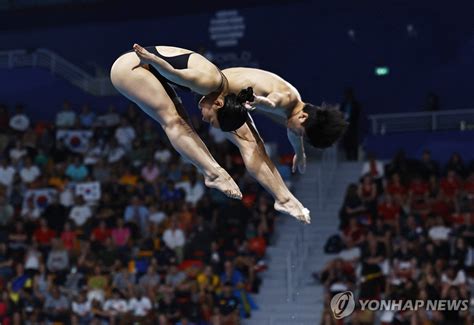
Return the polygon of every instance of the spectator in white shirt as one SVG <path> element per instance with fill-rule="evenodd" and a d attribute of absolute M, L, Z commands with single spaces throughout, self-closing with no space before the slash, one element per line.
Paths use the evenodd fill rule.
<path fill-rule="evenodd" d="M 205 192 L 204 185 L 203 187 L 202 181 L 198 180 L 197 176 L 195 172 L 190 174 L 189 181 L 184 181 L 176 184 L 176 188 L 180 188 L 186 193 L 185 202 L 190 203 L 195 206 L 197 202 L 201 199 Z"/>
<path fill-rule="evenodd" d="M 14 177 L 16 173 L 16 172 L 15 168 L 10 164 L 9 164 L 7 159 L 5 158 L 4 158 L 0 160 L 0 184 L 7 188 L 9 190 L 10 190 L 13 183 Z"/>
<path fill-rule="evenodd" d="M 20 160 L 28 154 L 27 150 L 23 145 L 22 141 L 20 140 L 16 140 L 15 142 L 15 146 L 9 150 L 9 158 L 10 158 L 13 165 L 17 165 Z"/>
<path fill-rule="evenodd" d="M 132 322 L 142 322 L 147 321 L 147 316 L 149 316 L 152 309 L 152 305 L 150 299 L 144 295 L 142 290 L 136 289 L 135 292 L 135 297 L 129 298 L 128 306 L 128 310 L 130 310 L 132 314 Z"/>
<path fill-rule="evenodd" d="M 169 161 L 171 157 L 171 153 L 169 149 L 161 143 L 160 144 L 159 142 L 158 147 L 154 154 L 154 159 L 160 163 L 163 164 L 167 164 Z"/>
<path fill-rule="evenodd" d="M 34 166 L 30 157 L 26 157 L 24 166 L 23 167 L 20 171 L 20 176 L 23 183 L 27 185 L 30 184 L 36 180 L 41 174 L 40 170 L 35 164 Z"/>
<path fill-rule="evenodd" d="M 116 287 L 112 291 L 112 296 L 106 300 L 103 306 L 104 312 L 108 315 L 110 324 L 116 324 L 121 323 L 125 315 L 128 311 L 128 302 L 121 297 L 120 291 Z"/>
<path fill-rule="evenodd" d="M 133 140 L 136 138 L 136 134 L 135 130 L 128 122 L 126 118 L 122 118 L 121 121 L 121 125 L 116 129 L 115 133 L 115 137 L 119 145 L 120 145 L 125 148 L 126 151 L 129 151 L 131 149 Z"/>
<path fill-rule="evenodd" d="M 126 153 L 124 149 L 120 146 L 118 144 L 116 140 L 115 139 L 111 139 L 111 141 L 108 147 L 107 152 L 108 152 L 107 157 L 107 161 L 112 164 L 118 162 L 124 157 Z"/>
<path fill-rule="evenodd" d="M 434 226 L 430 228 L 428 232 L 428 236 L 434 241 L 439 241 L 437 242 L 446 241 L 449 239 L 449 235 L 451 232 L 451 228 L 445 226 L 443 218 L 441 216 L 437 216 L 435 222 Z"/>
<path fill-rule="evenodd" d="M 66 100 L 63 104 L 63 109 L 57 113 L 55 123 L 57 128 L 69 128 L 74 126 L 76 122 L 76 118 L 77 118 L 76 114 L 72 109 L 71 104 L 67 101 Z"/>
<path fill-rule="evenodd" d="M 76 199 L 76 203 L 72 208 L 69 214 L 69 218 L 72 219 L 77 227 L 81 227 L 85 225 L 85 224 L 92 215 L 92 213 L 91 209 L 85 202 L 84 198 L 81 196 L 77 196 Z"/>
<path fill-rule="evenodd" d="M 92 138 L 89 143 L 89 148 L 85 154 L 84 160 L 84 164 L 87 165 L 94 165 L 102 158 L 107 155 L 107 152 L 103 146 L 99 143 L 93 138 Z"/>
<path fill-rule="evenodd" d="M 185 237 L 184 233 L 178 226 L 178 222 L 175 216 L 171 219 L 171 224 L 169 228 L 165 230 L 163 236 L 163 240 L 166 246 L 175 252 L 179 262 L 181 262 L 183 257 L 183 249 L 185 242 Z"/>
<path fill-rule="evenodd" d="M 110 105 L 106 114 L 100 115 L 96 120 L 96 121 L 95 125 L 109 127 L 113 127 L 117 126 L 120 122 L 120 117 L 118 113 L 117 114 L 116 109 L 114 105 Z"/>
<path fill-rule="evenodd" d="M 87 300 L 87 296 L 86 291 L 81 291 L 76 300 L 72 301 L 72 324 L 88 324 L 92 322 L 93 316 L 91 312 L 91 303 Z"/>
<path fill-rule="evenodd" d="M 363 165 L 361 174 L 363 176 L 367 174 L 371 174 L 369 175 L 376 180 L 381 180 L 384 176 L 384 166 L 382 162 L 376 159 L 374 155 L 372 154 L 368 154 L 367 160 Z"/>
<path fill-rule="evenodd" d="M 58 273 L 63 273 L 67 271 L 69 267 L 69 258 L 68 251 L 64 248 L 60 239 L 54 239 L 52 245 L 52 249 L 49 254 L 47 260 L 47 267 L 50 272 Z"/>
<path fill-rule="evenodd" d="M 28 200 L 26 200 L 26 204 L 22 207 L 21 213 L 21 217 L 27 222 L 36 222 L 41 215 L 41 209 L 37 206 L 35 204 L 32 198 Z"/>
<path fill-rule="evenodd" d="M 17 105 L 16 108 L 16 112 L 14 115 L 10 117 L 9 124 L 10 128 L 16 131 L 23 132 L 27 130 L 29 128 L 30 124 L 30 120 L 28 116 L 24 113 L 22 105 Z"/>
<path fill-rule="evenodd" d="M 66 183 L 63 190 L 60 192 L 59 197 L 60 204 L 68 208 L 72 206 L 74 203 L 74 195 L 73 191 L 72 186 Z"/>
<path fill-rule="evenodd" d="M 159 205 L 157 204 L 150 206 L 149 211 L 149 220 L 154 224 L 158 225 L 162 223 L 166 218 L 167 217 L 165 213 L 161 210 Z"/>

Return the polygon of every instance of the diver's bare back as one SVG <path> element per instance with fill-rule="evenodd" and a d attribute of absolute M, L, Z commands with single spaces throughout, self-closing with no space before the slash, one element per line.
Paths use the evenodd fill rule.
<path fill-rule="evenodd" d="M 259 69 L 239 67 L 237 68 L 230 68 L 222 70 L 223 73 L 229 81 L 229 88 L 230 92 L 237 93 L 248 87 L 252 87 L 256 95 L 261 96 L 266 96 L 272 92 L 276 92 L 289 95 L 292 100 L 296 102 L 301 101 L 301 97 L 297 89 L 288 82 L 279 76 L 271 72 Z M 288 112 L 289 107 L 277 107 L 264 110 L 272 115 L 278 115 L 281 117 L 287 117 L 290 112 Z"/>

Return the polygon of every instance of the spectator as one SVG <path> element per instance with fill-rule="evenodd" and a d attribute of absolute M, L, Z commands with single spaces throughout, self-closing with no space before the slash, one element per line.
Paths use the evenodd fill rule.
<path fill-rule="evenodd" d="M 41 174 L 40 170 L 37 166 L 32 164 L 32 161 L 30 157 L 26 157 L 24 166 L 21 169 L 19 174 L 23 183 L 28 186 L 30 185 L 38 179 Z"/>
<path fill-rule="evenodd" d="M 62 294 L 57 286 L 54 286 L 51 291 L 51 294 L 47 297 L 44 305 L 46 313 L 46 319 L 50 322 L 56 322 L 67 323 L 69 320 L 69 313 L 70 308 L 68 299 Z"/>
<path fill-rule="evenodd" d="M 205 190 L 203 185 L 201 181 L 198 181 L 196 173 L 192 172 L 189 177 L 189 181 L 183 181 L 177 184 L 175 188 L 184 190 L 185 196 L 185 201 L 195 206 L 200 199 L 201 199 L 204 194 Z"/>
<path fill-rule="evenodd" d="M 148 230 L 146 226 L 149 215 L 149 211 L 145 205 L 143 205 L 139 198 L 136 196 L 131 199 L 131 200 L 129 205 L 125 208 L 124 217 L 125 222 L 131 226 L 133 233 L 133 228 L 135 229 L 135 233 L 139 230 L 144 234 L 148 234 Z"/>
<path fill-rule="evenodd" d="M 10 128 L 15 131 L 20 132 L 24 132 L 29 128 L 30 124 L 30 120 L 28 116 L 24 113 L 24 107 L 21 105 L 17 105 L 15 114 L 10 117 L 9 124 Z"/>
<path fill-rule="evenodd" d="M 175 186 L 175 184 L 173 180 L 169 180 L 166 182 L 166 186 L 163 187 L 161 191 L 161 195 L 160 196 L 163 201 L 176 201 L 181 199 L 182 197 L 182 192 L 178 189 Z"/>
<path fill-rule="evenodd" d="M 365 161 L 362 168 L 362 176 L 369 175 L 375 180 L 378 181 L 384 178 L 384 167 L 382 162 L 376 159 L 375 155 L 371 153 L 372 154 L 368 154 L 366 163 Z"/>
<path fill-rule="evenodd" d="M 158 142 L 158 146 L 154 154 L 154 159 L 160 163 L 163 164 L 167 164 L 170 160 L 172 156 L 170 151 L 165 145 L 160 142 Z"/>
<path fill-rule="evenodd" d="M 425 179 L 423 180 L 428 180 L 432 175 L 437 176 L 439 176 L 439 167 L 438 163 L 431 158 L 431 152 L 428 150 L 424 150 L 423 153 L 421 161 L 418 169 L 418 173 Z"/>
<path fill-rule="evenodd" d="M 149 324 L 150 320 L 149 316 L 151 315 L 152 305 L 150 299 L 144 295 L 143 291 L 137 289 L 134 296 L 128 300 L 128 308 L 131 312 L 131 322 L 139 322 Z"/>
<path fill-rule="evenodd" d="M 92 138 L 89 143 L 88 149 L 87 150 L 84 154 L 84 164 L 87 166 L 96 165 L 98 161 L 107 155 L 107 152 L 104 151 L 105 148 L 103 147 L 101 143 Z"/>
<path fill-rule="evenodd" d="M 100 221 L 99 225 L 93 229 L 91 235 L 91 239 L 90 239 L 93 246 L 94 247 L 98 249 L 101 249 L 105 243 L 106 239 L 110 238 L 111 234 L 111 232 L 108 228 L 105 221 Z"/>
<path fill-rule="evenodd" d="M 467 176 L 467 170 L 461 157 L 459 153 L 453 153 L 453 154 L 450 159 L 446 166 L 445 171 L 448 172 L 451 170 L 455 172 L 459 177 L 464 178 Z"/>
<path fill-rule="evenodd" d="M 171 287 L 172 288 L 176 288 L 186 280 L 186 274 L 178 269 L 177 263 L 174 261 L 170 263 L 168 272 L 165 279 L 165 284 Z"/>
<path fill-rule="evenodd" d="M 61 241 L 58 239 L 54 239 L 52 242 L 52 249 L 48 256 L 47 263 L 47 267 L 50 272 L 55 273 L 58 282 L 63 283 L 67 274 L 69 270 L 69 257 L 68 252 L 64 248 Z"/>
<path fill-rule="evenodd" d="M 126 314 L 129 310 L 128 309 L 128 304 L 126 300 L 122 298 L 120 291 L 114 288 L 111 295 L 105 302 L 103 306 L 103 311 L 107 314 L 108 318 L 110 324 L 115 324 L 119 323 L 120 324 L 124 322 Z"/>
<path fill-rule="evenodd" d="M 95 113 L 92 111 L 91 110 L 89 105 L 87 104 L 85 105 L 83 105 L 81 113 L 79 115 L 79 120 L 82 127 L 90 129 L 94 124 L 95 122 Z"/>
<path fill-rule="evenodd" d="M 91 324 L 93 317 L 91 311 L 91 305 L 87 298 L 85 291 L 81 291 L 77 297 L 72 303 L 72 310 L 71 323 L 75 325 L 82 325 Z"/>
<path fill-rule="evenodd" d="M 9 150 L 9 157 L 13 165 L 18 165 L 21 160 L 22 159 L 27 156 L 28 152 L 26 148 L 23 144 L 21 140 L 17 139 L 15 143 L 14 147 Z"/>
<path fill-rule="evenodd" d="M 363 215 L 367 213 L 367 208 L 363 203 L 359 195 L 358 190 L 358 186 L 355 184 L 350 184 L 347 189 L 343 205 L 340 212 L 340 229 L 344 228 L 348 223 L 349 219 L 353 217 L 357 217 Z"/>
<path fill-rule="evenodd" d="M 60 238 L 62 242 L 63 247 L 67 250 L 70 251 L 76 248 L 77 242 L 77 233 L 73 230 L 70 222 L 66 222 L 64 225 L 64 229 L 61 233 Z"/>
<path fill-rule="evenodd" d="M 111 236 L 115 246 L 120 247 L 125 247 L 128 243 L 131 237 L 131 232 L 129 228 L 125 226 L 124 221 L 122 218 L 118 218 L 116 223 L 116 227 L 112 229 L 111 234 Z"/>
<path fill-rule="evenodd" d="M 0 161 L 0 184 L 7 188 L 8 193 L 10 191 L 13 184 L 14 177 L 16 173 L 15 169 L 9 162 L 6 158 L 1 158 Z"/>
<path fill-rule="evenodd" d="M 111 128 L 117 126 L 120 122 L 120 117 L 118 113 L 116 112 L 116 108 L 113 104 L 108 107 L 107 113 L 99 116 L 96 121 L 98 125 L 99 126 L 103 126 L 107 128 Z"/>
<path fill-rule="evenodd" d="M 115 139 L 111 139 L 107 149 L 108 155 L 107 154 L 107 159 L 108 163 L 112 163 L 111 164 L 119 162 L 126 154 L 126 152 L 124 148 L 120 146 L 116 140 Z"/>
<path fill-rule="evenodd" d="M 178 223 L 176 219 L 172 218 L 170 227 L 165 230 L 163 234 L 163 240 L 166 246 L 170 249 L 174 251 L 179 261 L 181 262 L 183 258 L 183 252 L 185 241 L 185 235 L 183 231 L 178 227 Z"/>
<path fill-rule="evenodd" d="M 154 183 L 157 179 L 160 173 L 157 164 L 152 161 L 148 161 L 147 164 L 142 167 L 141 171 L 141 175 L 144 180 L 149 183 Z"/>
<path fill-rule="evenodd" d="M 76 122 L 76 113 L 72 110 L 71 105 L 68 101 L 64 101 L 63 105 L 63 109 L 56 114 L 56 121 L 55 123 L 57 128 L 62 129 L 60 128 L 65 129 L 70 128 L 74 126 Z"/>
<path fill-rule="evenodd" d="M 14 209 L 13 208 L 9 203 L 6 197 L 5 196 L 0 194 L 0 230 L 5 228 L 9 223 L 12 219 L 14 213 Z"/>
<path fill-rule="evenodd" d="M 79 182 L 84 181 L 86 177 L 87 177 L 89 172 L 87 168 L 83 163 L 79 157 L 75 157 L 73 163 L 69 164 L 66 169 L 65 174 L 67 176 L 73 181 L 75 182 Z"/>
<path fill-rule="evenodd" d="M 120 124 L 120 126 L 116 129 L 115 134 L 115 140 L 116 138 L 118 144 L 123 147 L 127 152 L 131 149 L 133 141 L 136 137 L 136 133 L 134 127 L 130 125 L 126 118 L 122 118 Z"/>
<path fill-rule="evenodd" d="M 153 290 L 156 286 L 160 284 L 160 277 L 157 273 L 155 269 L 151 264 L 147 269 L 147 272 L 140 278 L 138 283 L 144 291 L 145 292 L 153 292 Z"/>
<path fill-rule="evenodd" d="M 75 204 L 70 211 L 69 216 L 77 227 L 83 227 L 92 215 L 92 213 L 91 209 L 85 202 L 84 198 L 82 196 L 78 196 L 77 195 Z"/>
<path fill-rule="evenodd" d="M 233 296 L 233 291 L 231 282 L 225 282 L 223 288 L 221 296 L 216 299 L 216 303 L 218 307 L 218 314 L 215 316 L 213 321 L 219 324 L 239 324 L 239 307 L 240 303 L 238 299 Z"/>

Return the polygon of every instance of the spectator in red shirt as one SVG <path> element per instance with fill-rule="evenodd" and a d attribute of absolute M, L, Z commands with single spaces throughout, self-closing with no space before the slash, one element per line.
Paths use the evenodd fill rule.
<path fill-rule="evenodd" d="M 106 222 L 102 220 L 103 221 L 100 221 L 99 225 L 93 229 L 91 235 L 91 239 L 92 245 L 98 248 L 103 248 L 103 246 L 107 238 L 111 237 L 111 231 L 107 227 Z"/>
<path fill-rule="evenodd" d="M 46 251 L 46 252 L 50 249 L 52 241 L 55 237 L 56 236 L 55 232 L 51 229 L 49 227 L 45 219 L 41 218 L 39 221 L 39 225 L 38 227 L 34 232 L 33 237 L 36 242 L 37 242 L 39 247 L 42 252 Z M 46 256 L 46 254 L 42 255 Z"/>
<path fill-rule="evenodd" d="M 387 183 L 386 188 L 386 192 L 388 192 L 393 198 L 396 203 L 401 206 L 405 203 L 407 191 L 405 186 L 401 183 L 401 179 L 399 174 L 398 173 L 394 173 L 391 177 L 390 181 Z"/>
<path fill-rule="evenodd" d="M 458 197 L 461 186 L 458 176 L 454 170 L 449 170 L 446 177 L 441 180 L 440 185 L 442 195 L 443 195 L 447 198 L 454 201 Z"/>
<path fill-rule="evenodd" d="M 387 224 L 393 228 L 398 235 L 400 233 L 399 220 L 401 210 L 399 205 L 394 202 L 390 194 L 386 194 L 383 201 L 378 205 L 378 217 L 382 218 L 385 224 Z"/>
<path fill-rule="evenodd" d="M 76 244 L 77 235 L 75 231 L 72 229 L 71 224 L 70 222 L 66 222 L 64 226 L 64 228 L 60 236 L 62 241 L 63 245 L 64 248 L 69 251 L 74 249 Z"/>
<path fill-rule="evenodd" d="M 427 215 L 429 212 L 429 185 L 424 181 L 422 179 L 419 175 L 416 175 L 410 184 L 409 189 L 409 197 L 408 201 L 412 212 L 419 214 L 423 216 Z"/>

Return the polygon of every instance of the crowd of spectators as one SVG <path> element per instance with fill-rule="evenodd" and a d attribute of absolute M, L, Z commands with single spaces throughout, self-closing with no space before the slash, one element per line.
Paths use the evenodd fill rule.
<path fill-rule="evenodd" d="M 444 299 L 454 301 L 466 300 L 470 302 L 474 277 L 474 164 L 465 164 L 459 154 L 455 152 L 444 166 L 431 158 L 431 153 L 427 149 L 419 159 L 408 159 L 402 150 L 388 164 L 384 164 L 371 155 L 364 164 L 360 180 L 349 185 L 340 212 L 339 234 L 331 237 L 325 247 L 326 252 L 338 255 L 312 276 L 325 287 L 325 307 L 322 324 L 342 324 L 342 320 L 336 320 L 331 316 L 330 301 L 335 294 L 349 290 L 353 292 L 356 300 L 396 300 L 407 301 Z M 362 309 L 356 303 L 356 309 L 350 318 L 351 324 L 358 324 L 461 325 L 472 324 L 472 310 L 430 310 L 426 309 L 376 312 Z"/>
<path fill-rule="evenodd" d="M 76 111 L 67 100 L 52 122 L 31 120 L 19 104 L 12 113 L 4 104 L 0 106 L 0 324 L 7 324 L 183 324 L 239 324 L 242 317 L 249 317 L 255 305 L 249 293 L 257 293 L 261 281 L 258 273 L 266 269 L 262 258 L 273 231 L 275 216 L 272 201 L 246 173 L 238 151 L 222 141 L 223 137 L 214 130 L 210 134 L 204 125 L 192 120 L 195 129 L 205 141 L 214 157 L 235 179 L 243 193 L 243 201 L 228 199 L 218 192 L 205 187 L 200 174 L 173 150 L 157 125 L 132 105 L 120 113 L 112 106 L 101 114 L 87 105 Z"/>

